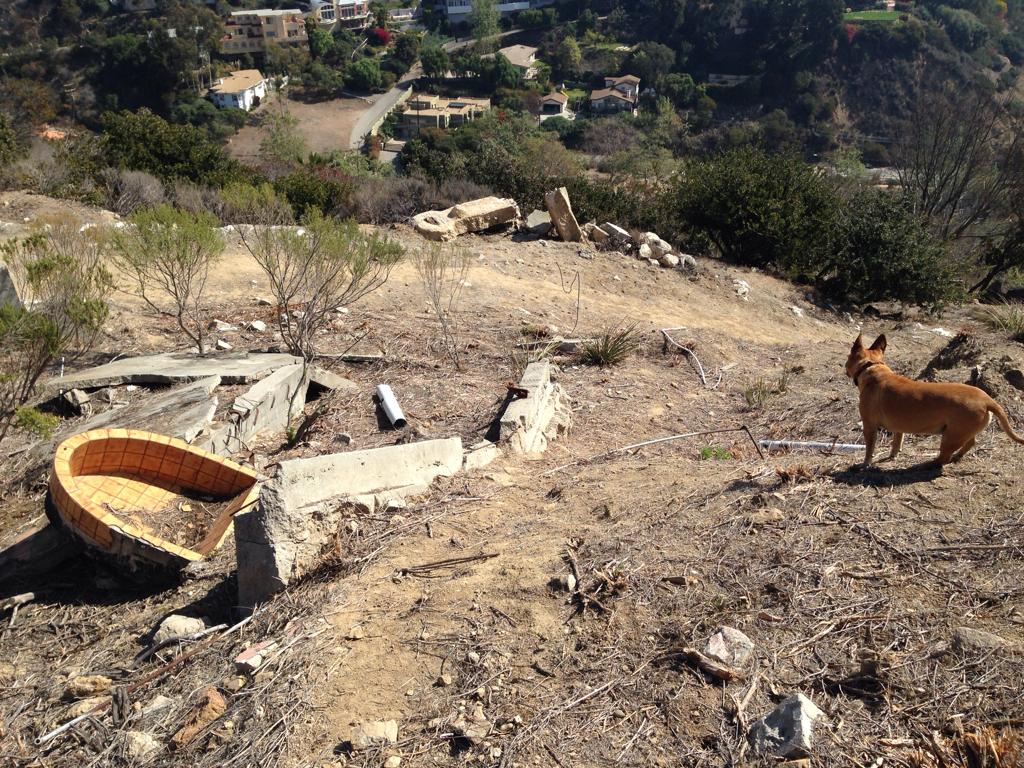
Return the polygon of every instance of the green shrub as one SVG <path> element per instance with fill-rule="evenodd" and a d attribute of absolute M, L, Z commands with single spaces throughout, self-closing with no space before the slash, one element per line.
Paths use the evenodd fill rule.
<path fill-rule="evenodd" d="M 639 348 L 639 334 L 636 323 L 631 323 L 624 326 L 606 332 L 593 341 L 589 341 L 582 346 L 581 360 L 584 364 L 605 367 L 617 365 L 623 362 Z"/>
<path fill-rule="evenodd" d="M 734 458 L 732 454 L 726 449 L 720 446 L 705 446 L 700 449 L 699 454 L 699 459 L 703 461 L 712 460 L 730 460 Z"/>

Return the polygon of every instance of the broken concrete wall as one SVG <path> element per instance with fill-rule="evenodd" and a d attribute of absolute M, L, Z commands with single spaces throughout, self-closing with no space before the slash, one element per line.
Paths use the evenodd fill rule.
<path fill-rule="evenodd" d="M 562 387 L 551 380 L 551 364 L 546 360 L 530 364 L 526 369 L 517 387 L 527 391 L 527 397 L 514 400 L 509 404 L 500 420 L 501 439 L 508 442 L 513 451 L 519 453 L 539 453 L 546 449 L 548 441 L 567 431 L 571 424 L 571 409 L 568 397 Z"/>
<path fill-rule="evenodd" d="M 412 223 L 417 232 L 428 239 L 438 241 L 448 241 L 466 233 L 483 231 L 499 225 L 511 223 L 520 218 L 520 212 L 517 204 L 514 200 L 495 197 L 487 197 L 457 205 L 445 210 L 424 212 L 413 217 Z"/>
<path fill-rule="evenodd" d="M 313 565 L 324 547 L 339 530 L 346 501 L 371 507 L 425 491 L 436 477 L 454 475 L 463 465 L 462 443 L 459 437 L 281 462 L 275 477 L 262 485 L 259 505 L 234 517 L 240 606 L 252 607 L 265 601 Z"/>
<path fill-rule="evenodd" d="M 253 438 L 263 431 L 284 429 L 304 408 L 309 379 L 303 373 L 303 364 L 296 364 L 280 368 L 235 399 L 231 414 L 232 422 L 215 427 L 203 445 L 206 449 L 223 456 L 227 456 L 244 449 Z"/>

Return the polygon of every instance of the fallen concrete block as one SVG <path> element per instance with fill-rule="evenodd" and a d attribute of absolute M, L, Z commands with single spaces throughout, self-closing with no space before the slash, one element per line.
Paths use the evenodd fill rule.
<path fill-rule="evenodd" d="M 233 421 L 229 423 L 216 426 L 201 446 L 217 454 L 227 456 L 241 450 L 259 433 L 277 429 L 284 429 L 304 407 L 308 380 L 303 378 L 303 364 L 294 364 L 278 369 L 243 394 L 236 397 L 232 406 Z"/>
<path fill-rule="evenodd" d="M 353 728 L 352 735 L 350 740 L 353 748 L 358 750 L 367 749 L 375 745 L 391 745 L 396 743 L 398 739 L 399 726 L 396 720 L 364 722 L 358 724 Z"/>
<path fill-rule="evenodd" d="M 545 193 L 545 206 L 561 239 L 568 242 L 578 242 L 582 240 L 583 234 L 573 212 L 566 187 L 562 187 Z"/>
<path fill-rule="evenodd" d="M 484 440 L 475 444 L 468 449 L 464 456 L 464 470 L 471 471 L 485 467 L 501 456 L 501 450 L 498 445 L 488 440 Z"/>
<path fill-rule="evenodd" d="M 528 216 L 526 220 L 526 229 L 531 234 L 538 237 L 542 237 L 546 235 L 550 232 L 552 225 L 550 214 L 546 211 L 538 210 L 534 210 Z"/>
<path fill-rule="evenodd" d="M 461 438 L 455 437 L 281 462 L 275 477 L 263 484 L 258 506 L 234 516 L 240 606 L 251 607 L 262 603 L 315 564 L 323 549 L 341 527 L 346 503 L 364 504 L 373 508 L 388 501 L 425 491 L 436 477 L 454 475 L 463 465 Z"/>
<path fill-rule="evenodd" d="M 601 244 L 609 240 L 609 234 L 602 228 L 598 226 L 594 226 L 588 234 L 590 238 L 594 243 Z"/>
<path fill-rule="evenodd" d="M 339 391 L 345 390 L 350 391 L 354 391 L 358 389 L 358 385 L 353 381 L 337 374 L 317 366 L 310 366 L 307 372 L 310 383 L 311 384 L 326 390 Z"/>
<path fill-rule="evenodd" d="M 90 404 L 91 396 L 82 390 L 78 389 L 72 389 L 64 393 L 63 398 L 64 402 L 71 408 L 73 412 L 82 415 L 87 415 L 90 409 Z"/>
<path fill-rule="evenodd" d="M 466 233 L 483 231 L 493 227 L 513 222 L 520 217 L 519 207 L 514 200 L 495 197 L 487 197 L 459 204 L 444 210 L 423 212 L 413 217 L 412 223 L 417 232 L 429 240 L 448 241 Z"/>
<path fill-rule="evenodd" d="M 611 222 L 605 222 L 601 227 L 617 245 L 628 243 L 631 239 L 628 231 L 621 227 Z"/>
<path fill-rule="evenodd" d="M 15 286 L 10 276 L 8 268 L 5 264 L 0 263 L 0 306 L 7 304 L 12 305 L 17 308 L 23 307 L 23 305 Z"/>
<path fill-rule="evenodd" d="M 546 449 L 548 441 L 567 431 L 571 423 L 571 409 L 564 389 L 551 381 L 551 363 L 546 360 L 528 365 L 517 387 L 527 393 L 527 397 L 513 400 L 507 407 L 500 420 L 501 439 L 509 444 L 515 453 L 539 453 Z"/>
<path fill-rule="evenodd" d="M 62 377 L 54 377 L 45 382 L 44 387 L 50 389 L 88 389 L 121 384 L 178 384 L 218 375 L 224 384 L 244 384 L 256 382 L 282 367 L 300 362 L 299 358 L 288 354 L 274 353 L 242 353 L 209 357 L 201 357 L 191 353 L 178 352 L 122 359 Z"/>
<path fill-rule="evenodd" d="M 111 409 L 57 432 L 53 437 L 34 446 L 28 455 L 31 461 L 51 461 L 57 445 L 68 438 L 89 430 L 119 428 L 129 428 L 152 432 L 177 438 L 192 443 L 207 430 L 216 411 L 218 401 L 213 392 L 222 381 L 218 376 L 212 376 L 156 394 L 151 397 L 124 407 Z"/>
<path fill-rule="evenodd" d="M 670 253 L 663 253 L 658 259 L 659 264 L 663 267 L 668 268 L 673 268 L 678 267 L 680 263 L 680 258 Z"/>

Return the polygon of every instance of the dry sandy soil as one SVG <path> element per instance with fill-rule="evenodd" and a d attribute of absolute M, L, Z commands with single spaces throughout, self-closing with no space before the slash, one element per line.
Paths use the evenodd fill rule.
<path fill-rule="evenodd" d="M 476 258 L 463 308 L 466 363 L 459 373 L 439 353 L 437 332 L 412 265 L 398 267 L 385 287 L 355 306 L 323 343 L 326 352 L 381 349 L 383 363 L 335 367 L 360 384 L 359 392 L 337 397 L 307 443 L 288 451 L 280 434 L 256 448 L 263 461 L 393 443 L 402 437 L 380 429 L 370 399 L 375 383 L 390 382 L 411 418 L 410 433 L 475 441 L 487 433 L 523 360 L 515 347 L 542 324 L 582 337 L 634 320 L 643 334 L 639 351 L 618 367 L 600 370 L 560 357 L 558 378 L 573 400 L 573 429 L 538 458 L 506 457 L 480 471 L 441 482 L 430 495 L 388 515 L 350 514 L 324 564 L 231 635 L 218 635 L 168 675 L 157 674 L 160 658 L 132 664 L 159 619 L 175 611 L 204 617 L 208 624 L 234 623 L 233 553 L 229 544 L 197 577 L 167 589 L 130 584 L 100 563 L 81 557 L 47 581 L 4 586 L 0 596 L 30 588 L 38 593 L 0 640 L 0 754 L 13 765 L 141 765 L 123 736 L 129 730 L 150 733 L 159 744 L 150 765 L 379 766 L 396 755 L 404 766 L 720 766 L 778 764 L 752 755 L 745 729 L 787 695 L 803 692 L 826 713 L 814 729 L 813 765 L 975 766 L 1019 764 L 1024 676 L 1024 450 L 990 427 L 967 460 L 939 474 L 912 467 L 935 452 L 936 438 L 910 438 L 898 462 L 865 472 L 850 467 L 859 457 L 804 453 L 760 458 L 742 433 L 696 437 L 631 451 L 616 448 L 673 434 L 747 425 L 756 437 L 860 442 L 855 390 L 841 369 L 856 331 L 887 333 L 892 367 L 915 377 L 950 340 L 933 328 L 973 333 L 980 350 L 933 372 L 941 380 L 965 380 L 976 363 L 1020 430 L 1024 404 L 999 371 L 1024 364 L 1024 347 L 983 329 L 965 309 L 943 317 L 840 318 L 810 304 L 799 289 L 769 277 L 703 260 L 694 278 L 586 247 L 489 235 L 459 240 Z M 267 291 L 255 264 L 233 243 L 211 286 L 211 317 L 273 321 L 273 312 L 252 300 Z M 69 719 L 73 705 L 61 697 L 75 674 L 104 674 L 121 687 L 154 676 L 129 694 L 123 711 L 86 722 L 40 748 L 32 740 Z M 699 647 L 722 624 L 742 629 L 757 647 L 744 679 L 722 683 L 683 661 L 681 647 Z M 147 316 L 121 295 L 101 348 L 106 356 L 186 346 L 168 324 Z M 165 745 L 195 710 L 200 691 L 211 684 L 224 696 L 227 708 L 177 751 Z M 392 719 L 400 724 L 397 744 L 358 750 L 349 743 L 356 723 Z M 10 532 L 39 515 L 39 488 L 12 488 L 2 519 Z M 239 676 L 231 659 L 246 647 L 272 638 L 281 652 L 256 675 Z M 686 357 L 663 349 L 657 329 L 667 327 L 695 349 L 714 387 L 702 385 Z M 51 201 L 10 195 L 0 212 L 14 231 Z M 961 626 L 993 632 L 1005 645 L 978 644 L 956 634 Z M 475 742 L 458 735 L 473 715 L 486 717 L 490 730 Z M 236 349 L 265 349 L 270 335 L 226 335 Z M 776 392 L 752 409 L 744 394 L 759 380 Z M 401 226 L 387 233 L 415 249 L 418 236 Z M 157 694 L 172 700 L 166 710 L 143 716 Z M 550 583 L 576 571 L 574 594 Z M 750 283 L 747 301 L 733 290 L 737 277 Z M 581 301 L 562 288 L 579 275 Z M 334 439 L 343 430 L 354 438 L 348 449 Z M 1003 763 L 971 758 L 997 752 Z"/>
<path fill-rule="evenodd" d="M 370 105 L 361 98 L 340 98 L 317 102 L 309 102 L 298 99 L 294 90 L 286 90 L 288 112 L 298 121 L 298 129 L 307 142 L 308 149 L 313 152 L 326 153 L 335 150 L 348 151 L 352 131 L 360 117 Z M 250 125 L 244 127 L 228 141 L 226 147 L 229 154 L 242 161 L 251 161 L 258 157 L 260 145 L 266 134 L 266 129 L 261 125 Z M 268 110 L 277 108 L 277 104 L 267 103 L 254 110 L 252 114 L 258 119 L 266 114 Z"/>

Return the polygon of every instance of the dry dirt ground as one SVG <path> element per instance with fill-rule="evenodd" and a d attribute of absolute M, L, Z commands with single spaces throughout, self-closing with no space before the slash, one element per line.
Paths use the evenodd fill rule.
<path fill-rule="evenodd" d="M 340 98 L 315 102 L 301 100 L 293 89 L 286 89 L 287 111 L 298 121 L 298 130 L 305 140 L 309 151 L 323 154 L 335 150 L 348 151 L 352 131 L 362 114 L 369 108 L 370 104 L 360 98 Z M 248 124 L 229 140 L 226 146 L 231 156 L 244 162 L 250 162 L 258 157 L 260 146 L 267 133 L 265 126 Z M 273 103 L 266 103 L 251 113 L 258 119 L 270 110 L 279 108 Z"/>
<path fill-rule="evenodd" d="M 159 619 L 174 611 L 204 617 L 209 625 L 235 623 L 233 561 L 230 543 L 201 574 L 166 588 L 130 583 L 95 561 L 80 557 L 47 581 L 3 586 L 0 596 L 32 588 L 38 596 L 0 636 L 0 756 L 14 765 L 380 766 L 397 756 L 402 766 L 721 766 L 774 764 L 751 753 L 745 729 L 787 695 L 803 692 L 825 712 L 814 731 L 813 765 L 1018 766 L 1024 713 L 1024 452 L 992 426 L 966 460 L 940 474 L 911 467 L 935 452 L 935 438 L 910 438 L 898 462 L 867 471 L 850 468 L 861 457 L 798 453 L 760 458 L 742 433 L 690 438 L 630 451 L 615 449 L 672 434 L 746 425 L 757 438 L 860 441 L 855 390 L 841 368 L 857 330 L 888 334 L 891 365 L 915 377 L 950 341 L 934 328 L 970 331 L 979 347 L 933 370 L 937 379 L 966 381 L 975 364 L 1021 430 L 1024 404 L 999 371 L 1024 364 L 1024 347 L 983 329 L 967 308 L 943 317 L 840 317 L 810 305 L 799 289 L 766 276 L 702 260 L 694 278 L 581 246 L 489 235 L 461 238 L 475 258 L 463 306 L 465 369 L 457 372 L 439 353 L 438 334 L 412 265 L 398 267 L 385 287 L 350 309 L 324 341 L 324 351 L 382 351 L 382 363 L 333 366 L 360 384 L 359 392 L 331 398 L 327 414 L 303 446 L 285 451 L 283 435 L 271 436 L 241 460 L 264 461 L 389 444 L 406 437 L 381 429 L 370 401 L 375 383 L 390 382 L 406 410 L 414 437 L 459 435 L 468 444 L 487 434 L 524 359 L 517 346 L 544 324 L 579 337 L 635 320 L 643 334 L 639 351 L 615 369 L 586 368 L 570 355 L 555 359 L 573 405 L 573 429 L 538 458 L 504 457 L 487 468 L 441 482 L 429 496 L 384 515 L 350 513 L 323 565 L 236 631 L 186 646 L 196 653 L 165 675 L 158 670 L 172 650 L 133 664 Z M 274 322 L 273 311 L 254 302 L 267 288 L 254 263 L 233 243 L 211 284 L 212 318 Z M 141 313 L 135 301 L 120 295 L 99 358 L 186 346 L 169 324 Z M 698 647 L 722 624 L 742 629 L 756 644 L 755 661 L 742 679 L 722 684 L 681 659 L 679 648 Z M 64 690 L 76 674 L 106 674 L 127 702 L 39 747 L 32 740 L 73 716 Z M 167 746 L 209 685 L 223 694 L 227 707 L 183 747 Z M 1 519 L 10 534 L 40 514 L 38 488 L 12 487 Z M 399 725 L 397 744 L 353 749 L 353 725 L 395 719 Z M 232 660 L 247 645 L 276 640 L 279 653 L 255 675 L 238 675 Z M 703 386 L 686 357 L 663 349 L 657 329 L 669 327 L 696 351 L 713 386 Z M 0 212 L 14 231 L 52 201 L 10 195 Z M 148 732 L 160 746 L 145 760 L 125 740 L 127 731 Z M 266 349 L 270 334 L 226 334 L 236 349 Z M 993 633 L 1005 642 L 973 640 L 956 632 L 964 626 Z M 478 740 L 459 735 L 474 717 L 487 719 Z M 418 236 L 400 226 L 386 232 L 414 249 Z M 552 582 L 574 572 L 579 582 L 572 594 Z M 167 696 L 171 705 L 147 714 L 156 696 Z M 746 301 L 735 293 L 735 278 L 751 286 Z M 753 388 L 769 393 L 753 408 L 747 401 Z"/>

